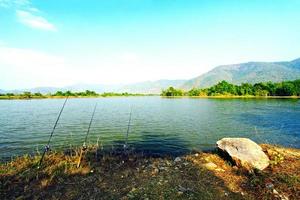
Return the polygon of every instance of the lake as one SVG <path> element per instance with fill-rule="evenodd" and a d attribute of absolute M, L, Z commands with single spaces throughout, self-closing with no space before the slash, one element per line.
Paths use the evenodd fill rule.
<path fill-rule="evenodd" d="M 130 111 L 132 106 L 132 117 L 128 140 L 129 147 L 146 153 L 159 155 L 164 154 L 175 155 L 192 151 L 210 149 L 214 147 L 217 140 L 226 137 L 248 137 L 259 143 L 268 143 L 300 148 L 300 101 L 296 99 L 218 99 L 184 98 L 138 97 L 113 97 L 109 98 L 77 98 L 69 99 L 63 112 L 51 142 L 51 148 L 55 150 L 70 148 L 82 145 L 96 101 L 97 108 L 88 139 L 88 144 L 96 144 L 97 140 L 106 149 L 122 147 L 125 141 Z M 42 150 L 49 137 L 51 131 L 63 103 L 65 99 L 44 99 L 40 100 L 0 100 L 0 158 L 4 159 L 27 153 L 32 154 Z"/>

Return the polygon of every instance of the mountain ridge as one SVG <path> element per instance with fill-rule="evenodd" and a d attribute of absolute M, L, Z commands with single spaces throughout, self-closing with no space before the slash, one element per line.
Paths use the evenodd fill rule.
<path fill-rule="evenodd" d="M 249 83 L 254 83 L 270 81 L 275 82 L 279 82 L 283 81 L 299 79 L 300 77 L 300 58 L 291 61 L 275 62 L 250 62 L 235 64 L 226 65 L 222 65 L 218 66 L 206 73 L 189 80 L 180 87 L 183 89 L 200 88 L 204 88 L 212 86 L 223 80 L 227 81 L 234 84 Z"/>
<path fill-rule="evenodd" d="M 113 85 L 103 84 L 76 84 L 64 87 L 40 87 L 16 90 L 8 90 L 0 89 L 0 93 L 5 93 L 9 92 L 14 93 L 21 93 L 25 91 L 29 91 L 33 93 L 38 92 L 45 94 L 48 93 L 53 93 L 57 91 L 66 91 L 68 90 L 76 92 L 88 90 L 92 90 L 98 93 L 109 92 L 116 92 L 120 93 L 125 92 L 132 93 L 155 94 L 159 94 L 162 90 L 171 86 L 176 88 L 180 88 L 185 90 L 189 90 L 193 88 L 205 88 L 214 85 L 223 80 L 234 84 L 249 83 L 268 82 L 266 81 L 278 82 L 290 80 L 300 79 L 300 58 L 289 61 L 269 62 L 250 62 L 217 66 L 208 72 L 194 78 L 187 80 L 174 80 L 164 79 L 153 81 L 147 81 L 128 84 L 117 84 Z"/>
<path fill-rule="evenodd" d="M 179 87 L 187 80 L 177 80 L 163 79 L 159 79 L 161 80 L 140 82 L 129 84 L 116 84 L 112 85 L 106 84 L 85 84 L 81 83 L 63 87 L 41 87 L 22 89 L 6 90 L 0 89 L 0 93 L 22 93 L 26 91 L 34 93 L 39 92 L 43 94 L 51 93 L 55 93 L 57 91 L 62 91 L 64 92 L 69 90 L 75 92 L 79 92 L 87 90 L 91 90 L 98 93 L 111 92 L 121 93 L 125 92 L 132 93 L 155 94 L 160 94 L 161 90 L 171 86 L 175 87 Z"/>

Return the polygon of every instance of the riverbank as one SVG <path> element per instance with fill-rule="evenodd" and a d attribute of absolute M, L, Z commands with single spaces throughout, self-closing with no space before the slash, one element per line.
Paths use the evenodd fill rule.
<path fill-rule="evenodd" d="M 270 158 L 271 164 L 268 168 L 261 172 L 249 173 L 235 166 L 220 155 L 217 151 L 205 152 L 195 152 L 177 157 L 152 157 L 132 152 L 102 152 L 90 147 L 84 156 L 80 168 L 76 167 L 78 159 L 79 149 L 72 152 L 54 152 L 47 154 L 41 169 L 36 168 L 36 164 L 40 158 L 39 154 L 34 157 L 24 156 L 0 165 L 1 199 L 119 199 L 300 199 L 300 150 L 266 145 L 261 145 L 264 151 Z"/>
<path fill-rule="evenodd" d="M 163 98 L 186 98 L 205 99 L 300 99 L 300 96 L 249 96 L 229 96 L 223 95 L 221 96 L 161 96 Z M 43 96 L 41 97 L 39 96 L 27 98 L 22 96 L 0 96 L 0 100 L 21 100 L 40 99 L 64 99 L 67 97 L 63 96 Z M 138 95 L 116 96 L 105 96 L 101 95 L 95 96 L 70 96 L 67 98 L 97 98 L 116 97 L 136 97 L 155 96 L 159 96 L 157 93 L 157 95 L 153 94 L 140 94 Z"/>
<path fill-rule="evenodd" d="M 21 95 L 17 95 L 13 96 L 0 96 L 0 100 L 22 100 L 39 99 L 65 99 L 67 96 L 39 96 L 25 97 Z M 70 98 L 98 98 L 115 97 L 135 97 L 152 96 L 157 96 L 159 95 L 155 95 L 149 94 L 150 95 L 144 94 L 135 94 L 131 95 L 105 95 L 87 96 L 68 96 L 69 99 Z"/>
<path fill-rule="evenodd" d="M 164 98 L 193 98 L 200 99 L 198 98 L 207 99 L 300 99 L 300 96 L 255 96 L 251 95 L 243 96 L 225 95 L 219 95 L 217 96 L 161 96 Z"/>

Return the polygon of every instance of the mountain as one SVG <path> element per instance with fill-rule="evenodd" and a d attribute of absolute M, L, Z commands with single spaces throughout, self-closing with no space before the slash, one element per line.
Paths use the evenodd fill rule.
<path fill-rule="evenodd" d="M 58 90 L 60 90 L 60 88 L 52 87 L 38 87 L 34 88 L 26 89 L 22 89 L 6 90 L 0 90 L 0 93 L 11 93 L 18 94 L 22 93 L 26 91 L 26 92 L 28 91 L 32 93 L 36 93 L 39 92 L 44 94 L 49 93 L 54 93 Z"/>
<path fill-rule="evenodd" d="M 54 93 L 58 90 L 60 89 L 56 87 L 36 87 L 38 88 L 34 88 L 27 90 L 25 89 L 20 91 L 20 92 L 29 91 L 33 93 L 35 93 L 39 92 L 44 94 L 49 93 Z"/>
<path fill-rule="evenodd" d="M 154 94 L 158 94 L 162 91 L 160 90 L 167 88 L 171 86 L 175 87 L 179 87 L 187 81 L 185 80 L 160 80 L 156 81 L 149 81 L 141 82 L 130 84 L 123 85 L 121 84 L 114 85 L 94 84 L 76 84 L 69 86 L 58 88 L 60 87 L 41 87 L 24 89 L 12 90 L 0 90 L 0 93 L 23 93 L 24 91 L 28 91 L 34 93 L 39 92 L 45 94 L 50 93 L 54 93 L 57 91 L 65 91 L 69 90 L 75 92 L 90 90 L 94 91 L 98 93 L 109 92 L 120 92 L 118 93 L 126 92 L 131 93 Z"/>
<path fill-rule="evenodd" d="M 300 58 L 295 60 L 287 62 L 252 62 L 237 64 L 219 66 L 208 72 L 195 78 L 188 80 L 168 80 L 148 81 L 129 84 L 108 85 L 100 84 L 77 84 L 61 88 L 51 87 L 41 87 L 28 89 L 12 90 L 0 90 L 0 93 L 5 93 L 9 92 L 16 93 L 21 93 L 25 91 L 29 91 L 33 93 L 40 92 L 44 94 L 49 93 L 54 93 L 57 91 L 65 91 L 69 90 L 75 92 L 90 90 L 96 91 L 97 93 L 110 92 L 116 92 L 123 93 L 121 92 L 151 94 L 159 94 L 161 90 L 172 86 L 176 88 L 181 88 L 185 90 L 188 90 L 194 87 L 198 87 L 203 88 L 212 86 L 223 80 L 227 81 L 234 84 L 248 83 L 267 82 L 265 81 L 279 82 L 287 80 L 291 80 L 300 79 Z"/>
<path fill-rule="evenodd" d="M 150 81 L 140 82 L 131 84 L 121 85 L 123 84 L 111 85 L 106 85 L 78 84 L 70 86 L 63 88 L 63 91 L 68 90 L 76 92 L 81 91 L 83 91 L 87 89 L 95 91 L 99 93 L 108 92 L 117 92 L 121 93 L 125 92 L 132 93 L 155 94 L 160 94 L 161 90 L 171 86 L 175 87 L 179 87 L 187 81 L 185 80 L 159 80 L 155 81 Z"/>
<path fill-rule="evenodd" d="M 179 87 L 182 85 L 187 81 L 185 80 L 159 80 L 157 81 L 151 81 L 141 82 L 124 86 L 120 88 L 119 87 L 119 92 L 137 93 L 152 94 L 157 94 L 161 93 L 161 89 L 165 89 L 171 86 L 175 87 Z"/>
<path fill-rule="evenodd" d="M 202 75 L 187 81 L 187 82 L 182 85 L 181 88 L 186 89 L 190 89 L 194 87 L 206 88 L 216 84 L 221 81 L 224 80 L 234 84 L 248 83 L 267 82 L 265 81 L 279 82 L 287 80 L 294 80 L 300 78 L 300 58 L 289 62 L 251 62 L 238 64 L 226 65 L 219 66 L 208 72 Z"/>
<path fill-rule="evenodd" d="M 61 91 L 68 91 L 79 92 L 81 91 L 90 90 L 94 91 L 98 93 L 108 92 L 112 92 L 122 86 L 118 85 L 114 85 L 96 84 L 84 84 L 80 83 L 82 84 L 76 84 L 69 86 L 61 88 Z"/>

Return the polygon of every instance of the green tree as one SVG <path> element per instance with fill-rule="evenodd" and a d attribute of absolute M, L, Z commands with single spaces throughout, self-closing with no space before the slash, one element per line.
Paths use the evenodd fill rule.
<path fill-rule="evenodd" d="M 219 95 L 229 95 L 227 94 L 235 95 L 239 94 L 237 93 L 237 89 L 234 85 L 227 82 L 223 80 L 223 81 L 220 82 L 214 86 L 213 86 L 209 88 L 208 89 L 208 95 L 212 96 Z"/>
<path fill-rule="evenodd" d="M 68 91 L 65 92 L 63 96 L 75 96 L 75 94 L 68 90 Z"/>
<path fill-rule="evenodd" d="M 184 92 L 182 90 L 176 89 L 172 87 L 170 87 L 167 89 L 162 91 L 161 96 L 183 96 Z"/>
<path fill-rule="evenodd" d="M 31 98 L 32 96 L 31 92 L 23 92 L 22 96 L 25 98 Z"/>
<path fill-rule="evenodd" d="M 34 96 L 38 96 L 39 97 L 44 96 L 39 92 L 35 93 L 34 92 Z"/>
<path fill-rule="evenodd" d="M 255 89 L 254 95 L 257 96 L 268 96 L 269 95 L 269 91 L 261 89 L 257 89 L 256 91 Z"/>
<path fill-rule="evenodd" d="M 253 86 L 251 84 L 247 83 L 242 83 L 241 88 L 242 94 L 240 95 L 253 95 L 254 94 L 253 90 Z"/>
<path fill-rule="evenodd" d="M 201 89 L 194 88 L 188 91 L 188 96 L 199 96 L 201 93 Z"/>
<path fill-rule="evenodd" d="M 297 92 L 295 86 L 294 87 L 293 83 L 287 82 L 282 82 L 282 83 L 276 90 L 276 95 L 279 96 L 292 96 L 297 94 Z"/>
<path fill-rule="evenodd" d="M 86 96 L 95 96 L 98 94 L 94 91 L 86 90 L 85 92 Z"/>
<path fill-rule="evenodd" d="M 295 79 L 294 84 L 297 97 L 298 96 L 300 96 L 300 79 L 296 80 Z"/>
<path fill-rule="evenodd" d="M 64 93 L 62 91 L 58 91 L 53 95 L 56 96 L 64 96 Z"/>

